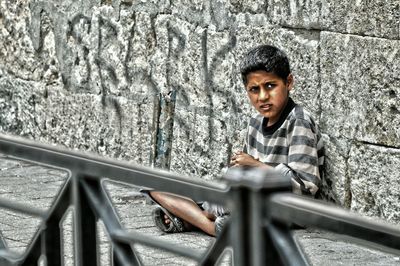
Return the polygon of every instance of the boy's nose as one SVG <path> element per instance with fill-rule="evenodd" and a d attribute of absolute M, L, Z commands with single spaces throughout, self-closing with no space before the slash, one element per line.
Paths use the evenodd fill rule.
<path fill-rule="evenodd" d="M 261 90 L 260 88 L 259 99 L 261 101 L 263 101 L 268 99 L 269 95 L 267 91 L 263 88 Z"/>

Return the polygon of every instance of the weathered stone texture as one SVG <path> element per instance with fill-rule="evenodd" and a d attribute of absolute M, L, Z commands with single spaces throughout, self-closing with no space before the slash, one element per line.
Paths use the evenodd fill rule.
<path fill-rule="evenodd" d="M 347 172 L 348 168 L 348 163 L 350 148 L 350 142 L 348 139 L 336 138 L 328 137 L 330 136 L 324 134 L 323 139 L 326 151 L 325 165 L 326 169 L 325 173 L 325 177 L 322 181 L 323 187 L 323 197 L 329 200 L 340 203 L 343 206 L 349 207 L 351 203 L 350 192 L 350 181 L 349 176 Z"/>
<path fill-rule="evenodd" d="M 268 14 L 271 21 L 287 27 L 323 30 L 336 32 L 396 39 L 400 39 L 400 0 L 387 1 L 385 0 L 371 1 L 325 1 L 321 0 L 299 1 L 292 0 L 288 1 L 270 0 L 268 3 Z"/>
<path fill-rule="evenodd" d="M 1 114 L 0 112 L 1 129 L 2 131 L 11 132 L 15 134 L 27 136 L 39 136 L 40 132 L 37 128 L 37 124 L 43 123 L 44 115 L 44 111 L 42 105 L 38 104 L 44 102 L 44 90 L 38 89 L 38 83 L 26 81 L 14 78 L 13 79 L 6 77 L 0 77 L 0 96 L 1 94 L 0 104 Z M 39 114 L 36 118 L 35 114 Z"/>
<path fill-rule="evenodd" d="M 399 203 L 400 188 L 398 184 L 400 177 L 399 167 L 400 163 L 400 151 L 397 149 L 389 149 L 382 147 L 370 145 L 355 145 L 351 148 L 349 164 L 349 174 L 351 178 L 351 190 L 352 196 L 351 209 L 355 211 L 363 213 L 370 216 L 381 217 L 389 221 L 398 222 L 400 219 L 400 201 Z"/>
<path fill-rule="evenodd" d="M 373 38 L 368 38 L 323 32 L 321 36 L 321 84 L 323 97 L 321 101 L 322 116 L 321 125 L 329 136 L 354 138 L 358 140 L 395 147 L 400 147 L 400 113 L 398 104 L 400 100 L 400 79 L 398 75 L 400 63 L 400 41 L 395 41 Z"/>
<path fill-rule="evenodd" d="M 321 37 L 321 96 L 321 116 L 320 125 L 325 133 L 330 136 L 331 141 L 327 143 L 327 177 L 328 183 L 333 182 L 331 191 L 336 199 L 347 207 L 357 205 L 356 209 L 370 214 L 379 215 L 377 211 L 382 205 L 377 193 L 381 190 L 381 179 L 389 179 L 394 178 L 392 172 L 398 173 L 399 167 L 395 164 L 387 164 L 363 153 L 360 159 L 360 154 L 353 151 L 348 153 L 352 143 L 370 143 L 383 146 L 394 147 L 400 147 L 400 119 L 398 110 L 400 82 L 398 75 L 400 62 L 400 45 L 399 41 L 322 32 Z M 359 160 L 369 165 L 384 169 L 379 175 L 373 174 L 369 171 L 354 171 L 354 164 L 359 166 Z M 368 191 L 361 192 L 356 180 L 368 180 L 371 184 Z M 393 208 L 390 213 L 396 218 L 399 212 Z M 374 195 L 367 198 L 367 193 L 373 193 Z M 373 212 L 366 211 L 367 208 L 373 208 Z"/>
<path fill-rule="evenodd" d="M 155 99 L 148 95 L 136 94 L 135 101 L 123 98 L 103 97 L 97 95 L 79 94 L 72 94 L 49 87 L 42 87 L 37 83 L 5 78 L 0 78 L 0 90 L 2 95 L 0 102 L 2 131 L 5 131 L 46 142 L 60 144 L 74 149 L 87 150 L 105 155 L 134 161 L 148 166 L 151 160 L 152 134 L 154 130 L 152 122 Z"/>
<path fill-rule="evenodd" d="M 41 54 L 35 53 L 30 35 L 28 33 L 30 29 L 30 10 L 27 1 L 22 1 L 12 4 L 11 1 L 0 1 L 0 47 L 0 69 L 4 69 L 22 79 L 49 82 L 49 76 L 57 76 L 57 70 L 54 46 L 50 45 L 54 40 L 53 36 L 47 29 L 43 29 L 43 41 L 46 45 L 42 50 Z"/>
<path fill-rule="evenodd" d="M 346 33 L 382 37 L 392 39 L 400 39 L 399 23 L 400 13 L 400 1 L 396 0 L 393 1 L 379 0 L 377 1 L 343 1 L 339 2 L 335 1 L 334 4 L 328 5 L 329 4 L 322 5 L 322 29 Z"/>
<path fill-rule="evenodd" d="M 52 110 L 52 113 L 46 115 L 46 132 L 53 142 L 77 149 L 94 151 L 104 155 L 131 160 L 145 165 L 149 165 L 151 160 L 152 135 L 153 129 L 152 121 L 153 115 L 153 99 L 143 95 L 141 102 L 129 100 L 122 98 L 108 98 L 102 99 L 98 96 L 80 94 L 76 95 L 67 96 L 60 94 L 56 94 L 49 99 L 50 104 L 46 107 Z M 137 99 L 141 96 L 137 94 Z"/>
<path fill-rule="evenodd" d="M 319 29 L 321 28 L 321 24 L 320 20 L 324 13 L 329 13 L 327 10 L 329 7 L 327 3 L 324 4 L 323 1 L 318 0 L 304 1 L 297 1 L 293 0 L 285 1 L 274 0 L 270 0 L 268 3 L 268 14 L 271 21 L 275 23 L 279 24 L 283 26 L 296 28 Z"/>
<path fill-rule="evenodd" d="M 238 14 L 243 13 L 258 14 L 262 14 L 266 12 L 269 4 L 269 1 L 263 0 L 245 1 L 241 0 L 228 0 L 230 3 L 230 9 L 232 13 Z"/>
<path fill-rule="evenodd" d="M 112 1 L 82 0 L 78 1 L 0 0 L 0 126 L 3 131 L 86 151 L 90 151 L 139 163 L 167 169 L 208 179 L 216 178 L 227 164 L 231 153 L 241 148 L 248 118 L 254 111 L 249 104 L 238 71 L 238 63 L 249 47 L 263 43 L 274 44 L 287 52 L 296 79 L 292 97 L 311 112 L 324 134 L 327 152 L 327 171 L 323 194 L 345 206 L 364 211 L 364 206 L 377 211 L 385 202 L 374 199 L 374 203 L 368 203 L 354 180 L 378 180 L 371 171 L 356 171 L 352 163 L 363 158 L 366 165 L 370 163 L 384 169 L 380 177 L 390 179 L 390 172 L 399 172 L 396 163 L 384 164 L 383 159 L 386 149 L 395 154 L 400 148 L 400 110 L 398 106 L 400 94 L 400 35 L 400 0 L 384 1 L 327 2 L 318 0 L 300 1 L 177 0 L 149 1 L 120 0 Z M 380 146 L 381 156 L 378 161 L 361 153 L 370 144 Z M 398 210 L 385 210 L 385 217 L 398 221 Z M 369 214 L 380 215 L 375 211 Z"/>

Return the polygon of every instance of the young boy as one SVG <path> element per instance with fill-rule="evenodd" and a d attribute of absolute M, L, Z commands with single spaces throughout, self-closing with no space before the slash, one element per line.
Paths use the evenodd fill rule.
<path fill-rule="evenodd" d="M 321 137 L 314 121 L 308 112 L 298 105 L 288 96 L 293 87 L 294 79 L 290 69 L 288 58 L 282 51 L 275 47 L 267 45 L 261 45 L 250 50 L 245 56 L 240 66 L 241 75 L 251 104 L 257 110 L 257 114 L 252 116 L 249 123 L 243 151 L 236 152 L 232 157 L 230 163 L 230 167 L 247 166 L 274 168 L 292 179 L 293 190 L 295 193 L 315 196 L 318 192 L 324 158 L 324 153 Z M 190 199 L 167 193 L 152 191 L 148 194 L 162 207 L 155 210 L 154 216 L 157 226 L 164 231 L 180 232 L 188 229 L 193 226 L 198 228 L 211 235 L 217 235 L 228 212 L 219 206 L 206 203 L 200 206 Z"/>

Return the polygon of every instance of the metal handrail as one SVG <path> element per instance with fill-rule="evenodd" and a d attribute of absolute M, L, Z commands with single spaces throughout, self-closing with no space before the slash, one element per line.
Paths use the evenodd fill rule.
<path fill-rule="evenodd" d="M 378 221 L 364 218 L 356 214 L 335 206 L 331 206 L 307 199 L 303 197 L 291 194 L 285 194 L 281 194 L 271 196 L 268 209 L 271 216 L 274 220 L 286 223 L 294 223 L 309 227 L 313 227 L 350 237 L 355 241 L 362 245 L 398 255 L 400 255 L 400 232 L 399 227 L 383 221 Z"/>
<path fill-rule="evenodd" d="M 0 151 L 5 154 L 11 155 L 26 160 L 62 168 L 84 175 L 99 179 L 106 177 L 119 182 L 145 187 L 149 187 L 162 190 L 167 187 L 169 192 L 185 196 L 190 197 L 196 200 L 205 200 L 223 204 L 226 199 L 226 194 L 227 186 L 223 184 L 210 184 L 200 180 L 192 179 L 173 173 L 157 169 L 150 168 L 125 162 L 102 157 L 92 154 L 73 151 L 54 146 L 42 144 L 17 137 L 0 134 Z"/>
<path fill-rule="evenodd" d="M 113 251 L 112 261 L 114 265 L 141 265 L 141 261 L 130 244 L 138 243 L 166 250 L 195 260 L 201 265 L 211 265 L 216 263 L 227 246 L 233 249 L 233 260 L 235 265 L 309 265 L 308 259 L 296 242 L 290 232 L 290 225 L 294 223 L 306 226 L 311 226 L 350 236 L 377 245 L 373 247 L 400 254 L 400 230 L 396 227 L 364 219 L 347 211 L 307 198 L 288 193 L 291 189 L 290 180 L 286 179 L 275 172 L 258 169 L 237 169 L 227 172 L 225 184 L 209 184 L 164 171 L 156 170 L 90 154 L 72 151 L 16 137 L 0 135 L 0 153 L 39 163 L 67 169 L 70 175 L 48 212 L 29 208 L 20 204 L 0 199 L 0 206 L 43 218 L 41 225 L 25 253 L 21 256 L 17 257 L 9 251 L 0 233 L 0 265 L 29 265 L 36 264 L 41 256 L 45 256 L 50 265 L 62 265 L 63 252 L 61 247 L 60 222 L 70 206 L 74 206 L 74 228 L 75 244 L 74 255 L 76 265 L 97 265 L 96 232 L 96 220 L 101 219 L 108 233 Z M 109 180 L 165 191 L 189 197 L 195 200 L 205 200 L 230 206 L 232 210 L 231 218 L 212 246 L 202 253 L 189 248 L 176 245 L 134 232 L 127 232 L 122 226 L 110 199 L 103 186 L 105 177 Z"/>

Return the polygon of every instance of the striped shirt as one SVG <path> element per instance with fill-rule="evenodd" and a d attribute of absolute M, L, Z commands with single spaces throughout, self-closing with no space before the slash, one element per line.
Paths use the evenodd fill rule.
<path fill-rule="evenodd" d="M 292 182 L 293 191 L 298 194 L 302 194 L 315 195 L 319 188 L 323 171 L 324 157 L 324 149 L 321 135 L 314 121 L 311 117 L 309 113 L 300 106 L 296 104 L 290 98 L 278 122 L 267 128 L 268 119 L 259 114 L 252 116 L 249 122 L 245 143 L 244 151 L 255 158 L 266 164 L 274 167 L 284 175 L 290 177 Z"/>

